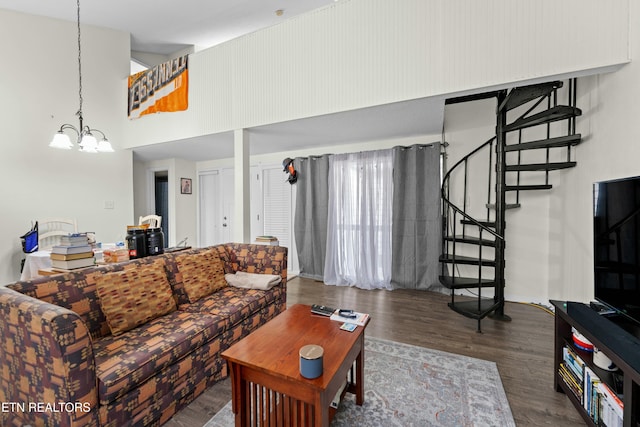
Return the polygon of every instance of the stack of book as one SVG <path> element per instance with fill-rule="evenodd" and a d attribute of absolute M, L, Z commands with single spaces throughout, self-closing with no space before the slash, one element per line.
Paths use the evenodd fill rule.
<path fill-rule="evenodd" d="M 272 245 L 278 246 L 279 244 L 278 238 L 274 236 L 257 236 L 256 239 L 256 243 Z"/>
<path fill-rule="evenodd" d="M 560 376 L 565 383 L 569 388 L 576 398 L 578 400 L 582 403 L 583 391 L 584 363 L 580 357 L 576 355 L 574 351 L 570 347 L 566 346 L 563 349 L 563 362 L 560 364 L 559 371 Z"/>
<path fill-rule="evenodd" d="M 51 254 L 51 261 L 52 269 L 57 270 L 72 270 L 82 268 L 89 267 L 95 264 L 95 256 L 86 234 L 84 233 L 71 234 L 66 236 L 62 236 L 60 244 L 52 247 Z"/>

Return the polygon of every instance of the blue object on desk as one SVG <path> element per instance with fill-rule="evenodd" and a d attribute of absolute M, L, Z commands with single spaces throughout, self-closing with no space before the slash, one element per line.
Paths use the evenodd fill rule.
<path fill-rule="evenodd" d="M 324 349 L 318 345 L 310 344 L 312 345 L 306 345 L 301 348 L 299 352 L 300 358 L 300 374 L 307 379 L 314 379 L 322 375 L 323 371 L 323 357 Z"/>

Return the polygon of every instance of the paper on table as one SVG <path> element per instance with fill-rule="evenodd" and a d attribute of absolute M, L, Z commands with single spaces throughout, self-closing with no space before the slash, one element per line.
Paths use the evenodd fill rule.
<path fill-rule="evenodd" d="M 335 313 L 330 316 L 330 319 L 336 321 L 350 323 L 355 324 L 359 326 L 364 326 L 369 318 L 369 314 L 365 313 L 353 312 L 356 317 L 354 318 L 350 318 L 339 315 L 337 310 Z"/>

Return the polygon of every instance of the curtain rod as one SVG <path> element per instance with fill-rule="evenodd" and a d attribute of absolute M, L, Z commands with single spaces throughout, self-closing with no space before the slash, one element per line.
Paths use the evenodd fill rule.
<path fill-rule="evenodd" d="M 409 146 L 395 146 L 388 149 L 396 149 L 396 148 L 404 150 L 416 147 L 419 148 L 431 148 L 438 144 L 442 147 L 447 147 L 449 144 L 446 142 L 443 143 L 439 142 L 434 142 L 426 144 L 416 144 Z M 302 160 L 311 159 L 318 159 L 327 156 L 334 155 L 334 153 L 326 153 L 321 155 L 313 155 L 301 157 L 296 158 Z M 349 153 L 342 153 L 345 154 L 349 154 L 366 152 L 373 151 L 379 151 L 377 150 L 361 150 L 361 151 Z"/>
<path fill-rule="evenodd" d="M 413 147 L 422 148 L 432 148 L 436 145 L 434 144 L 442 144 L 439 142 L 431 142 L 433 143 L 423 144 L 416 144 L 409 146 L 396 146 L 392 148 L 397 148 L 405 150 L 406 149 L 415 148 Z"/>

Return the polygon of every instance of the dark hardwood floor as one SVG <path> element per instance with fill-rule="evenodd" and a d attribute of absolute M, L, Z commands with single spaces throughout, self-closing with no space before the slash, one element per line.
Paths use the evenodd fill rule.
<path fill-rule="evenodd" d="M 454 312 L 447 307 L 449 296 L 432 292 L 405 290 L 383 291 L 366 291 L 355 288 L 328 286 L 309 279 L 295 278 L 288 282 L 287 305 L 299 303 L 309 304 L 318 303 L 335 307 L 350 308 L 371 314 L 372 319 L 367 329 L 367 335 L 493 361 L 497 364 L 510 406 L 517 425 L 574 426 L 585 426 L 584 422 L 565 395 L 555 392 L 553 385 L 553 363 L 554 317 L 540 308 L 525 304 L 507 303 L 505 311 L 513 320 L 509 323 L 485 319 L 482 323 L 482 333 L 476 333 L 476 320 L 466 318 Z M 231 399 L 230 383 L 228 379 L 217 384 L 176 415 L 164 426 L 173 427 L 202 426 Z"/>

